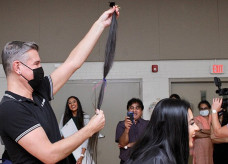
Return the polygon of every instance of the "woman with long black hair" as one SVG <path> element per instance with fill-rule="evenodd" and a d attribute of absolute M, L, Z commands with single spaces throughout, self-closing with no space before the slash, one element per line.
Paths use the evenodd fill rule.
<path fill-rule="evenodd" d="M 155 107 L 148 125 L 145 132 L 140 139 L 136 142 L 129 160 L 125 163 L 130 164 L 183 164 L 187 164 L 189 155 L 189 147 L 193 147 L 193 139 L 195 135 L 195 132 L 199 130 L 198 126 L 194 123 L 193 116 L 189 103 L 183 100 L 171 99 L 167 98 L 160 101 Z"/>
<path fill-rule="evenodd" d="M 77 97 L 73 96 L 70 96 L 67 100 L 65 108 L 65 112 L 61 119 L 61 120 L 59 125 L 60 129 L 72 118 L 78 130 L 79 130 L 85 126 L 89 121 L 89 115 L 88 115 L 83 111 L 82 106 L 80 101 Z M 83 159 L 86 155 L 86 151 L 88 144 L 88 140 L 87 140 L 82 144 L 81 149 L 81 153 L 80 157 L 76 161 L 73 155 L 71 154 L 68 158 L 68 159 L 70 162 L 71 163 L 82 164 L 82 161 Z"/>

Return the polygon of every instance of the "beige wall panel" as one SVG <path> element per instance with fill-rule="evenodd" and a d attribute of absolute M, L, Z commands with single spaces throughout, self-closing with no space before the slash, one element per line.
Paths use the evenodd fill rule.
<path fill-rule="evenodd" d="M 99 11 L 99 3 L 94 0 L 76 0 L 78 1 L 72 0 L 67 1 L 57 0 L 50 0 L 46 1 L 41 1 L 40 14 L 40 44 L 42 48 L 41 51 L 41 55 L 45 62 L 63 62 L 71 51 L 75 46 L 84 36 L 98 17 L 100 13 Z M 96 46 L 93 53 L 98 54 L 99 50 Z"/>
<path fill-rule="evenodd" d="M 220 44 L 219 42 L 220 46 L 220 53 L 218 53 L 218 57 L 221 58 L 226 58 L 226 57 L 228 53 L 228 21 L 227 16 L 228 18 L 228 1 L 226 0 L 219 0 L 219 7 L 218 5 L 219 13 L 219 30 Z"/>
<path fill-rule="evenodd" d="M 158 11 L 157 9 L 158 1 L 152 0 L 143 0 L 139 1 L 133 0 L 126 0 L 124 1 L 119 1 L 118 3 L 121 8 L 120 12 L 121 16 L 118 21 L 119 25 L 118 30 L 117 44 L 116 53 L 116 60 L 122 61 L 131 60 L 129 61 L 140 60 L 157 60 L 159 57 L 159 46 L 158 23 Z M 103 40 L 101 44 L 105 43 Z M 105 46 L 100 46 L 103 47 Z"/>
<path fill-rule="evenodd" d="M 118 21 L 119 26 L 117 36 L 116 61 L 133 61 L 189 59 L 227 59 L 228 47 L 228 24 L 227 17 L 228 13 L 227 9 L 228 5 L 228 0 L 199 0 L 195 1 L 183 0 L 142 0 L 138 1 L 130 0 L 118 0 L 115 2 L 121 6 L 121 16 Z M 63 62 L 74 47 L 84 36 L 92 25 L 98 18 L 108 7 L 108 0 L 70 0 L 66 1 L 60 0 L 32 0 L 17 0 L 1 0 L 0 3 L 0 45 L 1 49 L 9 40 L 32 40 L 37 42 L 40 46 L 40 51 L 42 62 Z M 107 28 L 102 35 L 87 61 L 104 61 L 104 54 L 109 28 Z"/>
<path fill-rule="evenodd" d="M 22 0 L 18 1 L 12 0 L 1 0 L 0 3 L 0 49 L 2 50 L 4 45 L 8 42 L 14 40 L 19 40 L 34 41 L 38 42 L 39 40 L 39 0 L 33 0 L 32 2 L 29 0 Z"/>
<path fill-rule="evenodd" d="M 186 0 L 161 0 L 159 10 L 160 44 L 160 59 L 208 59 L 212 58 L 213 59 L 218 52 L 218 33 L 217 10 L 217 3 L 215 0 L 211 0 L 207 1 L 203 0 L 192 1 Z"/>

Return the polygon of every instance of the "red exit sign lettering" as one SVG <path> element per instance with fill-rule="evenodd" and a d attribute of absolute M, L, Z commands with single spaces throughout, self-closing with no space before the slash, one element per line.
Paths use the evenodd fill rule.
<path fill-rule="evenodd" d="M 224 69 L 223 65 L 214 65 L 216 64 L 212 65 L 211 69 L 211 73 L 216 74 L 224 73 L 223 70 Z"/>

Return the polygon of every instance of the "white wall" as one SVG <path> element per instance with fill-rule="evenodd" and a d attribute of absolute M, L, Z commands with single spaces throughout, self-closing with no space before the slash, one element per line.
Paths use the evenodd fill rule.
<path fill-rule="evenodd" d="M 169 96 L 169 78 L 196 78 L 215 77 L 213 76 L 222 77 L 228 77 L 228 67 L 225 66 L 228 65 L 228 60 L 184 60 L 172 61 L 144 61 L 136 62 L 138 61 L 120 62 L 115 62 L 107 78 L 108 79 L 121 79 L 142 78 L 142 88 L 143 102 L 145 107 L 144 114 L 144 119 L 150 119 L 151 112 L 148 106 L 158 98 L 164 98 Z M 85 79 L 102 79 L 103 69 L 103 62 L 86 62 L 71 78 L 72 80 Z M 216 75 L 210 74 L 210 66 L 213 64 L 224 64 L 224 74 Z M 46 75 L 50 74 L 55 68 L 60 65 L 57 63 L 42 63 Z M 5 75 L 1 65 L 0 68 L 0 91 L 5 90 L 6 85 L 2 86 Z M 151 65 L 156 64 L 158 65 L 158 73 L 151 73 Z M 3 150 L 3 147 L 0 147 L 0 155 Z M 1 98 L 3 93 L 0 93 Z"/>
<path fill-rule="evenodd" d="M 217 76 L 218 77 L 228 77 L 228 67 L 224 67 L 224 74 L 210 74 L 210 66 L 213 64 L 223 64 L 224 66 L 228 65 L 228 60 L 180 60 L 176 61 L 144 61 L 136 62 L 138 61 L 126 62 L 115 62 L 107 78 L 108 79 L 129 79 L 142 78 L 142 88 L 143 102 L 145 106 L 144 115 L 144 119 L 149 119 L 152 112 L 148 110 L 150 104 L 155 101 L 159 98 L 164 98 L 169 96 L 169 78 L 204 78 Z M 73 75 L 71 79 L 102 79 L 103 62 L 96 63 L 92 62 L 87 62 Z M 158 73 L 151 73 L 151 67 L 154 63 L 158 65 Z M 49 65 L 45 65 L 45 71 L 47 66 L 50 70 L 55 68 L 52 67 L 58 66 L 58 64 L 54 65 Z"/>

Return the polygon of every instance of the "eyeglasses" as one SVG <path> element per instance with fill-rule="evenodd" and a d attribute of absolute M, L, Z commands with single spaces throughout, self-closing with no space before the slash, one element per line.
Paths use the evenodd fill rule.
<path fill-rule="evenodd" d="M 135 106 L 131 106 L 128 108 L 132 110 L 136 109 L 137 110 L 142 108 L 139 106 L 133 107 Z"/>
<path fill-rule="evenodd" d="M 210 108 L 206 107 L 204 108 L 198 108 L 201 110 L 208 110 Z"/>

